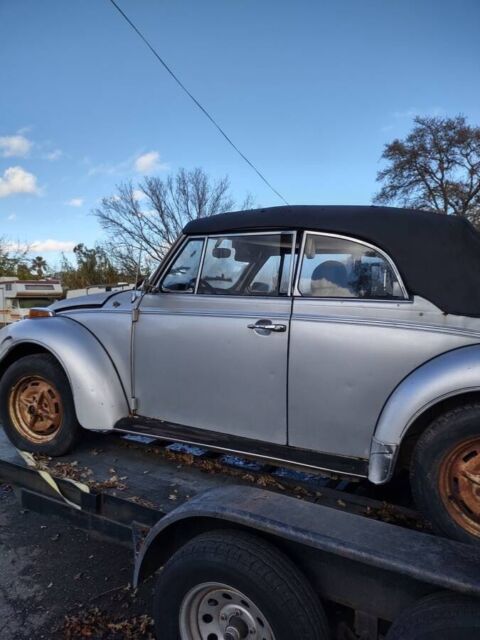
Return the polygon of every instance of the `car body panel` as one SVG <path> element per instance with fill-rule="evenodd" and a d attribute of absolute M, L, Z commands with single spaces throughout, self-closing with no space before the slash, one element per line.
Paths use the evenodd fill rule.
<path fill-rule="evenodd" d="M 71 386 L 78 420 L 84 428 L 95 430 L 111 430 L 117 421 L 128 414 L 128 406 L 127 397 L 116 369 L 108 353 L 95 336 L 84 327 L 69 317 L 55 316 L 21 321 L 10 326 L 0 332 L 0 363 L 17 346 L 30 344 L 43 348 L 55 356 L 65 371 Z"/>
<path fill-rule="evenodd" d="M 286 297 L 254 298 L 246 297 L 161 293 L 154 293 L 143 296 L 138 320 L 135 324 L 135 392 L 138 403 L 138 411 L 141 415 L 166 421 L 286 445 L 287 432 L 286 392 L 287 376 L 288 327 L 292 300 Z M 262 319 L 267 319 L 284 324 L 287 330 L 283 332 L 257 332 L 247 326 Z"/>
<path fill-rule="evenodd" d="M 388 399 L 380 415 L 374 435 L 377 441 L 384 444 L 399 445 L 412 423 L 425 411 L 433 405 L 447 398 L 457 395 L 480 391 L 480 344 L 459 348 L 442 354 L 419 367 L 401 382 Z"/>
<path fill-rule="evenodd" d="M 131 378 L 131 341 L 132 311 L 134 304 L 131 290 L 107 296 L 101 309 L 83 306 L 71 307 L 60 315 L 66 315 L 85 327 L 97 338 L 113 362 L 125 390 L 130 398 L 132 385 Z M 85 300 L 94 296 L 84 296 Z"/>
<path fill-rule="evenodd" d="M 385 402 L 402 380 L 427 361 L 451 350 L 480 342 L 480 321 L 470 322 L 470 328 L 458 329 L 447 325 L 444 314 L 422 299 L 404 302 L 339 300 L 326 300 L 298 297 L 294 300 L 291 327 L 289 382 L 289 445 L 344 455 L 348 441 L 348 455 L 368 458 L 374 429 Z M 402 397 L 405 407 L 402 415 L 416 403 L 415 386 L 408 386 L 410 398 L 406 392 Z"/>

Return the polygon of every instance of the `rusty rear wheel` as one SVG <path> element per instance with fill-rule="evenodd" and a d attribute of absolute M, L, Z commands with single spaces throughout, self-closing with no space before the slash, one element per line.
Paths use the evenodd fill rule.
<path fill-rule="evenodd" d="M 445 457 L 441 464 L 439 476 L 440 493 L 446 508 L 450 515 L 460 526 L 474 535 L 480 537 L 480 434 L 479 436 L 458 444 Z"/>
<path fill-rule="evenodd" d="M 0 418 L 6 433 L 16 447 L 27 451 L 42 453 L 52 456 L 63 455 L 75 444 L 80 430 L 76 417 L 71 389 L 64 371 L 55 358 L 49 354 L 43 353 L 23 357 L 12 364 L 6 371 L 0 381 Z"/>
<path fill-rule="evenodd" d="M 480 545 L 480 403 L 473 403 L 457 407 L 436 418 L 419 438 L 413 453 L 410 468 L 410 477 L 413 496 L 419 509 L 439 533 L 455 539 Z"/>

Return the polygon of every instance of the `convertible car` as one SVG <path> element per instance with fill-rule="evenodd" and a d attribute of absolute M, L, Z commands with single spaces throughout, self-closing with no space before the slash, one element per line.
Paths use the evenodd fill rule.
<path fill-rule="evenodd" d="M 190 222 L 152 277 L 137 291 L 111 292 L 64 300 L 44 309 L 31 309 L 30 318 L 0 330 L 0 419 L 16 448 L 57 456 L 73 447 L 82 429 L 139 433 L 309 468 L 386 483 L 403 470 L 408 470 L 416 505 L 441 533 L 465 541 L 480 543 L 480 235 L 462 218 L 419 211 L 372 207 L 291 206 L 223 214 Z"/>

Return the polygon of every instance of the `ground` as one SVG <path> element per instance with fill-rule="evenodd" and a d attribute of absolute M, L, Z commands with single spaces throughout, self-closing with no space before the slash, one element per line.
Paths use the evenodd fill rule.
<path fill-rule="evenodd" d="M 129 549 L 72 527 L 63 520 L 23 510 L 10 487 L 0 484 L 0 620 L 2 640 L 76 640 L 84 637 L 93 640 L 127 640 L 152 638 L 149 614 L 150 608 L 151 585 L 147 583 L 136 595 L 129 585 L 132 574 L 132 553 Z"/>

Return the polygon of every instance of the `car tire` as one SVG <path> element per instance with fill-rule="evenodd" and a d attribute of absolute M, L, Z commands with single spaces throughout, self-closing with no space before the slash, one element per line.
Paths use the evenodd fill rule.
<path fill-rule="evenodd" d="M 250 533 L 233 531 L 213 531 L 195 537 L 172 556 L 158 576 L 154 596 L 154 615 L 157 637 L 163 640 L 193 640 L 254 637 L 264 640 L 291 640 L 296 637 L 305 640 L 323 640 L 330 637 L 326 617 L 320 602 L 307 580 L 294 564 L 271 544 Z"/>
<path fill-rule="evenodd" d="M 64 371 L 55 358 L 51 355 L 42 353 L 29 355 L 21 358 L 8 367 L 0 381 L 0 420 L 9 439 L 18 449 L 50 456 L 62 456 L 74 447 L 79 437 L 80 429 L 76 416 L 70 384 Z"/>
<path fill-rule="evenodd" d="M 411 488 L 416 505 L 438 533 L 464 542 L 480 544 L 480 404 L 474 403 L 455 408 L 437 417 L 420 437 L 413 452 L 410 468 Z"/>
<path fill-rule="evenodd" d="M 423 598 L 398 616 L 386 636 L 386 640 L 477 640 L 480 636 L 480 601 L 448 592 L 441 592 Z"/>

